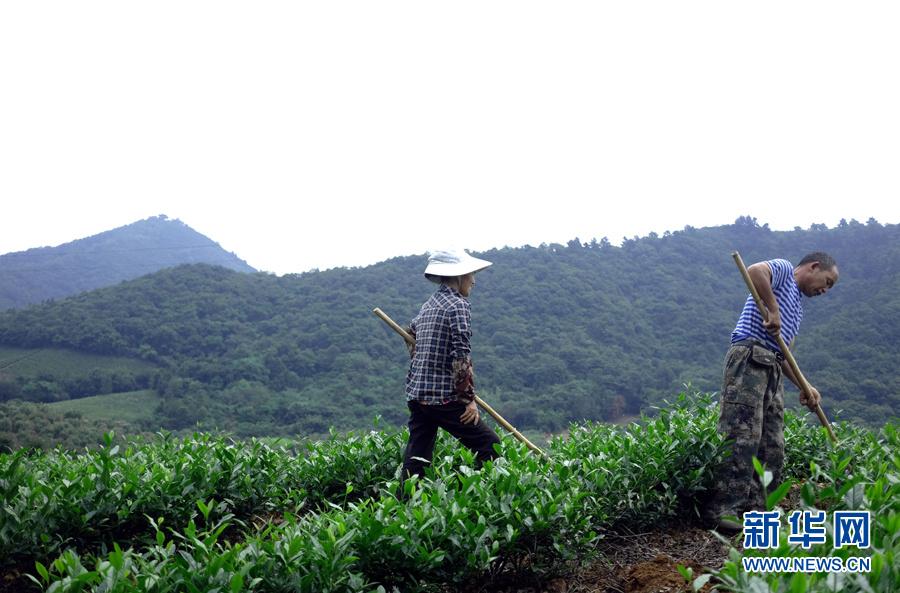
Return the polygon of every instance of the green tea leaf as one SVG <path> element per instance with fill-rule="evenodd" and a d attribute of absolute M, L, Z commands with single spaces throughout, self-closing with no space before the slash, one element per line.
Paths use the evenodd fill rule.
<path fill-rule="evenodd" d="M 49 577 L 49 572 L 43 564 L 39 562 L 35 562 L 35 566 L 36 570 L 45 582 L 49 582 L 50 578 Z"/>
<path fill-rule="evenodd" d="M 700 590 L 712 577 L 712 574 L 706 573 L 708 574 L 703 574 L 697 577 L 693 582 L 692 587 L 695 592 Z"/>
<path fill-rule="evenodd" d="M 778 488 L 767 496 L 766 503 L 767 510 L 773 509 L 777 504 L 783 500 L 788 493 L 792 485 L 792 480 L 787 480 L 781 484 Z"/>

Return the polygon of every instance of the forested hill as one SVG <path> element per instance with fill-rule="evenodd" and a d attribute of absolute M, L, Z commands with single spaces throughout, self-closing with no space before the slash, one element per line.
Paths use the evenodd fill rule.
<path fill-rule="evenodd" d="M 708 392 L 720 389 L 721 365 L 746 289 L 730 255 L 738 249 L 748 264 L 780 256 L 796 263 L 807 251 L 826 250 L 837 258 L 842 276 L 835 289 L 824 296 L 805 300 L 805 316 L 795 353 L 803 371 L 823 395 L 826 412 L 845 409 L 844 417 L 880 423 L 900 410 L 900 226 L 869 222 L 776 233 L 744 216 L 733 225 L 681 231 L 628 240 L 619 248 L 606 241 L 500 249 L 477 254 L 495 263 L 480 275 L 471 299 L 474 330 L 473 346 L 479 393 L 519 428 L 554 430 L 573 418 L 610 419 L 648 407 L 676 394 L 686 382 Z M 125 354 L 159 364 L 166 371 L 153 381 L 162 396 L 159 419 L 175 428 L 201 420 L 241 432 L 307 433 L 369 425 L 375 413 L 397 423 L 404 419 L 403 384 L 408 358 L 401 339 L 370 312 L 377 306 L 405 325 L 435 287 L 422 277 L 425 256 L 397 258 L 362 269 L 340 269 L 279 277 L 263 274 L 246 275 L 204 265 L 179 267 L 68 299 L 0 314 L 0 344 L 22 347 L 62 346 L 106 354 Z"/>
<path fill-rule="evenodd" d="M 111 285 L 158 271 L 164 268 L 191 263 L 208 263 L 243 272 L 255 272 L 253 268 L 233 254 L 225 251 L 216 243 L 177 220 L 169 220 L 164 215 L 143 220 L 89 237 L 54 247 L 42 247 L 0 256 L 0 309 L 23 306 Z"/>

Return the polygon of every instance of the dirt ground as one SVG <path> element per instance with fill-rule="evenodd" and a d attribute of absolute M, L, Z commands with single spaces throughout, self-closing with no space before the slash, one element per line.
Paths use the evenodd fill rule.
<path fill-rule="evenodd" d="M 0 593 L 26 593 L 32 591 L 40 591 L 40 589 L 29 579 L 24 575 L 30 571 L 33 575 L 35 572 L 32 566 L 28 566 L 22 564 L 12 567 L 0 568 Z"/>
<path fill-rule="evenodd" d="M 721 568 L 728 555 L 728 547 L 709 531 L 694 526 L 681 529 L 669 528 L 662 531 L 633 534 L 610 534 L 601 544 L 601 558 L 579 574 L 562 591 L 566 593 L 669 593 L 693 591 L 691 583 L 687 582 L 678 570 L 678 565 L 693 569 L 693 579 L 710 570 Z M 709 591 L 713 583 L 709 583 L 700 591 Z"/>
<path fill-rule="evenodd" d="M 493 588 L 489 586 L 478 589 L 479 593 L 689 593 L 694 590 L 677 569 L 679 565 L 693 570 L 692 579 L 722 566 L 728 555 L 728 547 L 709 531 L 696 526 L 676 527 L 672 526 L 642 533 L 608 533 L 599 546 L 600 557 L 590 565 L 569 579 L 558 579 L 545 583 L 524 584 L 520 582 L 516 585 Z M 709 592 L 714 583 L 709 581 L 700 591 Z"/>
<path fill-rule="evenodd" d="M 687 582 L 678 570 L 678 565 L 691 568 L 695 578 L 713 569 L 721 568 L 728 556 L 729 547 L 709 531 L 696 524 L 673 525 L 642 533 L 608 533 L 599 546 L 600 558 L 570 579 L 558 579 L 540 586 L 504 590 L 503 593 L 688 593 L 693 591 L 692 584 Z M 786 512 L 800 507 L 800 491 L 802 484 L 794 484 L 781 505 Z M 731 541 L 734 548 L 741 549 L 741 535 Z M 714 581 L 710 580 L 700 591 L 710 591 Z"/>

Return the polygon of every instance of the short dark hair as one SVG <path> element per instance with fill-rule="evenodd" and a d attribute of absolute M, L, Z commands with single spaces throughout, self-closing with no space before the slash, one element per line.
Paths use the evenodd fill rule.
<path fill-rule="evenodd" d="M 812 252 L 803 257 L 803 259 L 799 262 L 798 266 L 802 266 L 809 263 L 818 262 L 823 270 L 827 271 L 832 269 L 835 267 L 836 263 L 833 257 L 824 252 Z"/>

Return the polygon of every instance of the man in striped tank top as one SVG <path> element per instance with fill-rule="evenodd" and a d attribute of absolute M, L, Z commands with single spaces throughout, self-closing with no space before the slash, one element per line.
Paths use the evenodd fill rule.
<path fill-rule="evenodd" d="M 748 297 L 731 337 L 731 346 L 725 358 L 724 381 L 720 399 L 720 415 L 718 431 L 732 442 L 732 455 L 716 468 L 710 500 L 705 509 L 705 519 L 720 532 L 731 534 L 741 531 L 741 524 L 724 518 L 728 516 L 740 517 L 748 510 L 765 510 L 764 492 L 751 462 L 755 455 L 774 476 L 767 490 L 773 491 L 780 483 L 784 457 L 783 417 L 784 403 L 782 375 L 786 375 L 799 388 L 798 381 L 785 361 L 775 338 L 779 333 L 790 349 L 798 332 L 803 313 L 802 296 L 812 297 L 827 293 L 838 280 L 838 268 L 833 258 L 821 251 L 805 256 L 796 267 L 782 258 L 752 264 L 748 269 L 752 281 L 768 311 L 768 320 L 764 321 L 752 297 Z M 800 402 L 813 410 L 818 406 L 821 394 L 813 387 L 810 392 L 800 391 Z"/>

